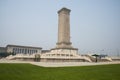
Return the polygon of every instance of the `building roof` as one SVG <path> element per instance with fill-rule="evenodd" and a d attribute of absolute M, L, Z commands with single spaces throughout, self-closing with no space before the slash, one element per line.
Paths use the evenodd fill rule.
<path fill-rule="evenodd" d="M 5 47 L 19 47 L 30 48 L 43 49 L 41 47 L 37 47 L 27 46 L 15 45 L 8 45 Z"/>

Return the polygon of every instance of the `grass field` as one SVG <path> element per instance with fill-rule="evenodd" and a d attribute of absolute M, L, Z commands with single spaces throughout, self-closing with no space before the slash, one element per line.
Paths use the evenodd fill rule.
<path fill-rule="evenodd" d="M 13 64 L 1 63 L 0 66 L 0 80 L 120 80 L 120 64 L 105 65 L 89 66 L 70 67 L 51 68 L 48 68 L 36 66 L 29 64 Z"/>

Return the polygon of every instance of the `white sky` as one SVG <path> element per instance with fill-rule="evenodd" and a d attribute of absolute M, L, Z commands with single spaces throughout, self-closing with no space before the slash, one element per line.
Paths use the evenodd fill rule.
<path fill-rule="evenodd" d="M 116 54 L 116 49 L 120 49 L 120 0 L 0 0 L 0 46 L 6 46 L 7 44 L 11 44 L 29 46 L 34 46 L 41 47 L 44 49 L 50 49 L 55 47 L 56 45 L 57 40 L 58 20 L 58 16 L 57 11 L 64 7 L 71 9 L 70 17 L 71 35 L 71 40 L 73 47 L 78 48 L 80 53 L 85 53 L 89 51 L 96 52 L 103 52 L 109 54 Z"/>

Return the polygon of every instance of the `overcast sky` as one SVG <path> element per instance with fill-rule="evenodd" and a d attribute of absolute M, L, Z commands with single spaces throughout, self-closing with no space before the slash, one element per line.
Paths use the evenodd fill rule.
<path fill-rule="evenodd" d="M 89 51 L 96 52 L 103 52 L 103 51 L 108 54 L 112 53 L 116 54 L 115 50 L 119 49 L 120 51 L 120 0 L 0 0 L 0 46 L 4 47 L 8 44 L 20 45 L 29 46 L 34 46 L 41 47 L 44 49 L 50 49 L 55 47 L 56 45 L 57 40 L 58 22 L 58 16 L 57 11 L 64 7 L 71 9 L 70 18 L 71 36 L 71 40 L 73 47 L 78 48 L 80 53 L 85 53 Z"/>

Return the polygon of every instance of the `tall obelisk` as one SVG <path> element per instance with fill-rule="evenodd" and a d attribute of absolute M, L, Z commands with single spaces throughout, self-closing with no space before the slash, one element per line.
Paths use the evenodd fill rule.
<path fill-rule="evenodd" d="M 67 62 L 73 61 L 71 62 L 75 61 L 77 62 L 82 60 L 86 61 L 84 60 L 88 61 L 88 60 L 86 57 L 85 59 L 78 54 L 78 50 L 77 48 L 73 48 L 71 45 L 72 43 L 70 41 L 70 11 L 72 10 L 65 8 L 63 8 L 59 10 L 58 13 L 58 42 L 55 44 L 57 44 L 56 47 L 51 49 L 50 52 L 48 52 L 44 54 L 43 53 L 43 57 L 41 54 L 41 61 L 43 58 L 43 61 L 51 61 L 55 62 L 53 61 L 59 62 L 57 61 L 64 62 L 69 61 Z"/>
<path fill-rule="evenodd" d="M 70 41 L 70 11 L 72 10 L 65 8 L 63 8 L 59 10 L 58 13 L 58 40 L 56 48 L 62 48 L 65 49 L 63 48 L 68 49 L 73 49 L 71 45 L 72 43 Z"/>

